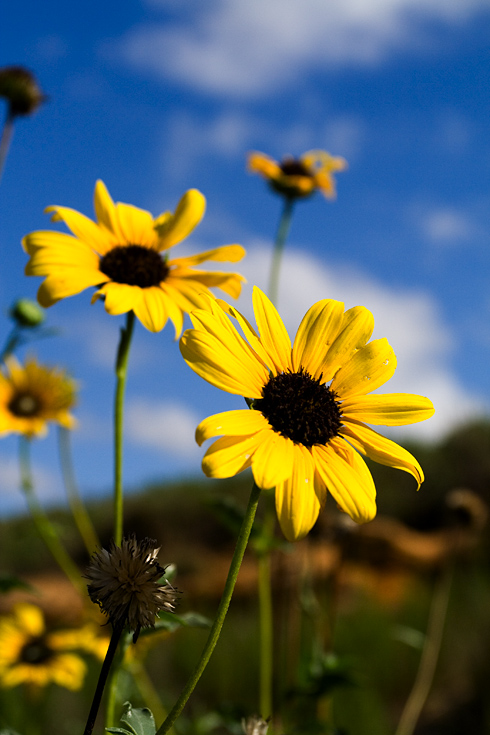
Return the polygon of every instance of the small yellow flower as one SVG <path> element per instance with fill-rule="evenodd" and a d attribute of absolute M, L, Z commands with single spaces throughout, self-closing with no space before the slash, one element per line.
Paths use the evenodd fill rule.
<path fill-rule="evenodd" d="M 359 452 L 377 462 L 409 472 L 420 486 L 424 478 L 420 465 L 409 452 L 371 429 L 365 424 L 400 425 L 426 420 L 435 410 L 428 398 L 410 394 L 369 394 L 391 378 L 396 368 L 396 358 L 386 338 L 369 341 L 374 327 L 373 315 L 361 305 L 344 311 L 344 303 L 327 299 L 317 302 L 305 315 L 292 345 L 283 323 L 273 304 L 259 289 L 254 288 L 253 303 L 259 335 L 237 310 L 221 301 L 208 302 L 208 309 L 191 313 L 194 329 L 185 331 L 180 343 L 182 355 L 189 366 L 211 384 L 230 393 L 244 396 L 253 410 L 234 410 L 214 415 L 201 422 L 195 433 L 199 445 L 211 437 L 222 436 L 207 449 L 203 461 L 203 472 L 211 478 L 230 477 L 251 466 L 256 485 L 263 489 L 275 487 L 276 510 L 283 533 L 290 541 L 302 538 L 313 527 L 329 491 L 343 511 L 359 524 L 371 520 L 376 514 L 376 492 L 372 476 Z M 229 316 L 236 319 L 246 339 L 242 337 L 230 321 Z"/>
<path fill-rule="evenodd" d="M 248 161 L 248 167 L 250 171 L 262 175 L 268 182 L 274 191 L 290 199 L 310 197 L 317 189 L 327 198 L 334 198 L 336 194 L 333 173 L 346 169 L 347 163 L 343 158 L 331 156 L 328 152 L 320 150 L 313 150 L 305 153 L 297 159 L 286 156 L 280 164 L 267 155 L 256 152 L 249 154 Z"/>
<path fill-rule="evenodd" d="M 47 432 L 47 422 L 53 421 L 68 429 L 74 428 L 76 422 L 70 411 L 76 400 L 76 383 L 61 369 L 38 364 L 33 357 L 28 358 L 23 367 L 14 356 L 6 358 L 6 368 L 0 374 L 0 434 L 19 433 L 31 438 L 35 436 L 44 436 Z"/>
<path fill-rule="evenodd" d="M 42 612 L 37 606 L 25 602 L 15 606 L 11 614 L 0 619 L 0 686 L 10 688 L 23 684 L 41 688 L 53 683 L 71 690 L 77 690 L 81 688 L 87 668 L 85 662 L 73 650 L 87 650 L 86 641 L 95 639 L 93 631 L 85 628 L 75 631 L 70 630 L 47 632 Z"/>
<path fill-rule="evenodd" d="M 196 255 L 169 260 L 166 251 L 186 238 L 203 218 L 206 198 L 198 191 L 191 188 L 181 199 L 174 214 L 167 212 L 154 219 L 149 212 L 127 204 L 113 202 L 103 182 L 97 181 L 93 200 L 97 223 L 69 208 L 57 206 L 48 207 L 46 212 L 53 212 L 52 221 L 64 221 L 74 236 L 52 231 L 36 231 L 23 238 L 23 245 L 30 258 L 25 270 L 26 275 L 47 276 L 38 292 L 38 302 L 47 308 L 61 299 L 77 294 L 92 286 L 98 289 L 92 298 L 92 303 L 102 297 L 108 314 L 117 315 L 132 311 L 149 331 L 161 331 L 169 318 L 173 322 L 177 338 L 182 330 L 184 314 L 202 306 L 201 295 L 211 287 L 218 287 L 235 299 L 239 296 L 244 278 L 236 273 L 195 270 L 196 266 L 207 260 L 237 262 L 245 256 L 244 248 L 236 244 L 216 248 Z"/>

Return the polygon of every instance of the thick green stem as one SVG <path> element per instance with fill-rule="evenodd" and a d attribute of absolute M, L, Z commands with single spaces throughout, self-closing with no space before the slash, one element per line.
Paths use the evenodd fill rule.
<path fill-rule="evenodd" d="M 123 424 L 124 398 L 129 354 L 134 324 L 134 312 L 130 311 L 127 315 L 126 327 L 121 330 L 121 336 L 118 350 L 115 370 L 116 374 L 116 386 L 114 412 L 114 457 L 115 461 L 114 472 L 114 541 L 117 546 L 121 545 L 123 533 Z"/>
<path fill-rule="evenodd" d="M 77 487 L 70 448 L 70 432 L 65 428 L 60 426 L 58 430 L 58 444 L 61 470 L 68 501 L 75 523 L 84 542 L 88 554 L 92 555 L 93 553 L 100 544 L 95 530 L 89 515 L 82 500 Z"/>
<path fill-rule="evenodd" d="M 416 678 L 398 725 L 395 735 L 412 735 L 415 730 L 419 717 L 426 702 L 431 688 L 440 652 L 446 616 L 450 595 L 453 572 L 452 564 L 449 564 L 443 571 L 434 588 L 425 641 Z"/>
<path fill-rule="evenodd" d="M 198 663 L 181 693 L 177 701 L 164 722 L 155 735 L 165 735 L 182 711 L 205 669 L 219 638 L 228 609 L 253 524 L 261 491 L 254 483 L 250 496 L 244 519 L 239 534 L 224 589 L 215 620 L 212 627 Z"/>
<path fill-rule="evenodd" d="M 2 176 L 12 137 L 15 117 L 10 111 L 6 118 L 0 142 L 0 182 L 2 177 Z"/>
<path fill-rule="evenodd" d="M 79 570 L 64 547 L 55 528 L 48 518 L 35 495 L 30 460 L 30 440 L 20 435 L 19 450 L 19 458 L 21 482 L 21 487 L 27 503 L 37 531 L 55 560 L 77 590 L 86 595 L 86 589 Z"/>
<path fill-rule="evenodd" d="M 279 275 L 281 262 L 284 249 L 291 223 L 294 203 L 294 198 L 285 198 L 283 210 L 279 224 L 274 247 L 269 281 L 268 294 L 271 301 L 277 306 L 278 297 Z"/>
<path fill-rule="evenodd" d="M 272 715 L 273 700 L 273 617 L 272 594 L 271 559 L 270 542 L 274 533 L 275 521 L 275 508 L 267 506 L 263 527 L 263 534 L 266 547 L 264 551 L 258 555 L 258 590 L 259 612 L 260 642 L 260 714 L 265 720 Z"/>

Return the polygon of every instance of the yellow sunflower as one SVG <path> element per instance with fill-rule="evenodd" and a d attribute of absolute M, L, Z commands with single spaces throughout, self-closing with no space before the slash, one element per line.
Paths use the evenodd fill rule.
<path fill-rule="evenodd" d="M 208 301 L 208 310 L 198 310 L 190 315 L 195 329 L 185 331 L 180 343 L 182 355 L 189 366 L 204 379 L 220 389 L 246 397 L 252 410 L 234 410 L 211 416 L 200 423 L 195 433 L 199 446 L 209 438 L 221 436 L 206 452 L 202 463 L 204 474 L 214 478 L 230 477 L 251 466 L 256 484 L 263 489 L 275 487 L 276 510 L 283 533 L 290 540 L 302 539 L 313 526 L 329 492 L 343 511 L 359 524 L 371 520 L 376 514 L 376 491 L 370 471 L 358 452 L 380 463 L 410 472 L 420 487 L 424 474 L 417 460 L 406 450 L 369 428 L 366 424 L 401 425 L 425 420 L 434 413 L 432 403 L 425 397 L 409 394 L 368 394 L 386 382 L 395 372 L 396 358 L 386 338 L 369 341 L 374 327 L 373 315 L 366 308 L 358 306 L 345 311 L 342 302 L 326 299 L 313 305 L 303 319 L 293 344 L 275 307 L 259 289 L 254 288 L 253 303 L 259 335 L 237 310 L 223 302 Z M 228 316 L 236 319 L 247 340 L 240 336 Z"/>
<path fill-rule="evenodd" d="M 347 162 L 343 158 L 331 156 L 328 152 L 320 150 L 313 150 L 305 153 L 298 158 L 286 157 L 279 163 L 263 153 L 255 152 L 248 155 L 248 167 L 250 171 L 261 175 L 267 180 L 273 190 L 289 198 L 306 198 L 318 190 L 322 192 L 325 197 L 332 198 L 336 195 L 333 173 L 344 170 L 347 166 Z"/>
<path fill-rule="evenodd" d="M 68 429 L 74 428 L 76 421 L 69 411 L 76 403 L 76 382 L 59 368 L 41 365 L 32 357 L 28 358 L 23 367 L 14 356 L 6 358 L 6 368 L 0 372 L 0 434 L 17 433 L 23 434 L 30 438 L 34 436 L 44 436 L 47 432 L 47 422 L 53 421 Z"/>
<path fill-rule="evenodd" d="M 24 683 L 39 688 L 53 683 L 71 690 L 78 690 L 82 686 L 87 667 L 82 658 L 72 651 L 79 650 L 92 652 L 96 636 L 92 628 L 85 626 L 77 630 L 47 632 L 42 611 L 37 606 L 27 603 L 20 603 L 15 606 L 11 614 L 0 619 L 0 687 L 11 688 Z"/>
<path fill-rule="evenodd" d="M 244 257 L 246 251 L 239 245 L 222 246 L 196 255 L 169 260 L 166 251 L 186 238 L 203 218 L 206 203 L 204 196 L 195 189 L 188 190 L 181 199 L 174 214 L 167 212 L 154 219 L 149 212 L 127 204 L 113 202 L 103 182 L 98 180 L 95 187 L 94 202 L 97 223 L 69 208 L 57 206 L 47 207 L 46 212 L 53 212 L 52 221 L 64 221 L 74 236 L 52 231 L 35 231 L 21 241 L 30 258 L 25 271 L 27 275 L 46 276 L 38 292 L 39 303 L 47 308 L 59 300 L 79 293 L 91 286 L 98 287 L 91 302 L 104 298 L 107 313 L 116 315 L 132 311 L 147 329 L 153 332 L 161 331 L 169 318 L 173 322 L 177 338 L 182 330 L 184 313 L 202 306 L 201 295 L 211 287 L 218 287 L 235 299 L 239 296 L 244 278 L 236 273 L 197 270 L 193 268 L 207 260 L 237 262 Z"/>

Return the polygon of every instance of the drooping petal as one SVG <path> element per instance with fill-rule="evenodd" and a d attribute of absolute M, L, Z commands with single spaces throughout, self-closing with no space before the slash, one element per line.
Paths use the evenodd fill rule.
<path fill-rule="evenodd" d="M 333 343 L 327 347 L 325 356 L 323 360 L 323 382 L 327 382 L 331 380 L 339 368 L 352 357 L 355 351 L 366 344 L 372 334 L 374 327 L 374 318 L 371 312 L 367 308 L 360 306 L 352 308 L 345 312 L 343 322 L 340 331 Z"/>
<path fill-rule="evenodd" d="M 399 445 L 383 436 L 361 423 L 350 421 L 341 428 L 341 434 L 361 453 L 380 464 L 388 466 L 408 472 L 415 478 L 419 489 L 424 479 L 424 475 L 421 466 L 412 454 Z"/>
<path fill-rule="evenodd" d="M 371 475 L 364 461 L 344 440 L 335 437 L 325 446 L 315 444 L 312 448 L 312 453 L 316 468 L 321 478 L 339 506 L 345 512 L 357 523 L 362 523 L 372 520 L 376 514 L 376 489 Z"/>
<path fill-rule="evenodd" d="M 179 338 L 182 332 L 184 319 L 184 312 L 173 297 L 175 290 L 171 288 L 169 289 L 165 283 L 161 283 L 160 287 L 165 297 L 165 307 L 167 311 L 169 319 L 170 319 L 174 326 L 175 332 L 175 341 Z"/>
<path fill-rule="evenodd" d="M 430 418 L 434 412 L 434 407 L 430 400 L 425 397 L 413 394 L 386 394 L 362 396 L 354 396 L 342 403 L 341 411 L 345 419 L 354 419 L 369 424 L 391 426 L 415 423 Z"/>
<path fill-rule="evenodd" d="M 151 213 L 147 211 L 134 206 L 118 202 L 115 206 L 119 227 L 124 239 L 124 244 L 137 245 L 158 249 L 158 238 L 155 232 L 153 220 Z"/>
<path fill-rule="evenodd" d="M 255 451 L 252 458 L 252 470 L 257 486 L 263 489 L 272 488 L 276 486 L 290 477 L 293 471 L 293 465 L 296 453 L 293 442 L 270 429 Z"/>
<path fill-rule="evenodd" d="M 205 198 L 197 189 L 191 189 L 184 194 L 179 203 L 173 215 L 160 221 L 155 227 L 159 240 L 158 250 L 162 250 L 170 248 L 185 239 L 194 229 L 199 223 L 204 215 L 206 204 Z"/>
<path fill-rule="evenodd" d="M 189 268 L 200 264 L 206 261 L 233 262 L 237 262 L 243 259 L 246 255 L 246 251 L 241 245 L 233 244 L 220 247 L 190 256 L 172 259 L 170 265 L 178 265 L 185 268 Z"/>
<path fill-rule="evenodd" d="M 311 453 L 301 445 L 293 445 L 294 457 L 293 469 L 290 477 L 276 486 L 275 496 L 277 516 L 283 533 L 290 542 L 303 538 L 310 531 L 317 519 L 321 508 L 321 503 L 315 491 L 315 467 Z"/>
<path fill-rule="evenodd" d="M 252 459 L 252 455 L 269 430 L 265 430 L 252 435 L 244 437 L 228 436 L 219 439 L 211 445 L 205 454 L 202 461 L 202 469 L 207 477 L 218 478 L 224 478 L 231 477 L 250 467 Z"/>
<path fill-rule="evenodd" d="M 166 307 L 166 296 L 159 286 L 152 287 L 141 289 L 141 298 L 139 304 L 133 307 L 134 312 L 136 316 L 147 329 L 152 332 L 160 332 L 164 327 L 168 318 L 168 313 Z"/>
<path fill-rule="evenodd" d="M 101 287 L 92 297 L 92 304 L 98 299 L 104 297 L 105 303 L 105 310 L 112 315 L 119 315 L 138 308 L 142 298 L 142 290 L 138 286 L 134 286 L 112 282 L 108 282 Z"/>
<path fill-rule="evenodd" d="M 284 325 L 277 311 L 272 303 L 262 291 L 255 286 L 253 290 L 253 305 L 255 317 L 259 332 L 261 341 L 263 345 L 273 362 L 277 372 L 282 372 L 292 368 L 291 357 L 291 341 Z"/>
<path fill-rule="evenodd" d="M 102 229 L 94 222 L 84 215 L 68 207 L 54 206 L 50 206 L 45 209 L 46 213 L 54 212 L 51 218 L 52 222 L 63 221 L 76 237 L 87 245 L 100 255 L 104 255 L 114 244 L 113 236 L 107 231 Z"/>
<path fill-rule="evenodd" d="M 382 338 L 369 343 L 355 352 L 351 359 L 340 368 L 334 377 L 330 387 L 336 394 L 346 400 L 355 395 L 361 395 L 372 392 L 389 380 L 395 372 L 397 361 L 392 348 L 386 339 Z"/>
<path fill-rule="evenodd" d="M 179 343 L 182 356 L 189 366 L 201 377 L 217 387 L 230 393 L 254 398 L 261 396 L 263 386 L 267 377 L 264 378 L 264 370 L 258 361 L 244 367 L 240 359 L 237 359 L 221 341 L 201 330 L 187 330 L 183 335 Z"/>
<path fill-rule="evenodd" d="M 223 435 L 236 436 L 246 436 L 270 428 L 269 424 L 263 415 L 258 411 L 247 409 L 239 409 L 216 414 L 205 419 L 199 424 L 196 430 L 196 441 L 199 446 L 208 439 Z"/>
<path fill-rule="evenodd" d="M 335 340 L 343 321 L 344 303 L 329 299 L 325 299 L 316 303 L 308 310 L 301 323 L 294 341 L 292 356 L 293 371 L 298 371 L 303 366 L 313 378 L 318 379 L 323 369 L 323 361 L 326 349 Z"/>
<path fill-rule="evenodd" d="M 55 303 L 60 299 L 75 295 L 81 292 L 90 286 L 98 286 L 101 282 L 108 281 L 107 277 L 95 271 L 89 271 L 72 267 L 67 267 L 61 271 L 47 277 L 38 290 L 38 299 L 41 306 L 47 307 Z"/>

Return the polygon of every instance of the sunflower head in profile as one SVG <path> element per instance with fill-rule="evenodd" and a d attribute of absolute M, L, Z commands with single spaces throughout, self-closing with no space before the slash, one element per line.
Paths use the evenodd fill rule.
<path fill-rule="evenodd" d="M 184 193 L 174 213 L 167 212 L 154 219 L 149 212 L 131 205 L 113 202 L 103 182 L 98 180 L 95 187 L 94 204 L 97 222 L 70 208 L 58 206 L 48 207 L 46 211 L 53 213 L 51 221 L 63 221 L 74 235 L 51 231 L 36 231 L 23 238 L 23 246 L 30 257 L 25 270 L 26 275 L 45 276 L 38 292 L 38 302 L 46 308 L 63 298 L 77 294 L 89 287 L 97 287 L 92 302 L 103 298 L 107 313 L 116 315 L 132 311 L 146 328 L 153 332 L 161 331 L 169 319 L 173 322 L 177 338 L 182 330 L 184 314 L 202 306 L 202 293 L 211 293 L 208 288 L 217 287 L 235 299 L 239 296 L 244 278 L 236 273 L 200 270 L 195 268 L 205 261 L 236 262 L 244 258 L 245 250 L 239 245 L 222 246 L 196 255 L 170 259 L 167 251 L 186 238 L 203 218 L 206 198 L 194 188 Z"/>
<path fill-rule="evenodd" d="M 11 688 L 23 684 L 35 688 L 41 688 L 53 683 L 71 690 L 81 689 L 86 671 L 86 663 L 76 651 L 90 651 L 95 645 L 95 636 L 93 630 L 86 627 L 77 629 L 47 631 L 42 610 L 34 604 L 20 603 L 15 606 L 11 614 L 0 618 L 0 687 Z"/>
<path fill-rule="evenodd" d="M 248 161 L 249 170 L 262 176 L 267 180 L 272 190 L 289 199 L 307 198 L 318 190 L 327 198 L 334 198 L 336 194 L 334 173 L 345 169 L 348 165 L 343 158 L 331 156 L 328 152 L 321 150 L 313 150 L 305 153 L 298 158 L 287 156 L 279 163 L 263 153 L 255 152 L 249 154 Z"/>
<path fill-rule="evenodd" d="M 53 421 L 68 429 L 72 429 L 76 422 L 70 411 L 75 406 L 77 387 L 75 381 L 59 368 L 39 364 L 32 356 L 22 366 L 15 357 L 11 356 L 6 359 L 5 369 L 0 372 L 0 434 L 17 433 L 22 434 L 29 438 L 46 435 L 47 423 Z"/>
<path fill-rule="evenodd" d="M 210 446 L 203 459 L 203 470 L 208 477 L 228 478 L 250 467 L 258 488 L 275 488 L 276 510 L 282 530 L 290 541 L 306 536 L 314 524 L 329 492 L 343 511 L 359 524 L 371 520 L 376 514 L 376 491 L 371 474 L 361 455 L 412 474 L 419 487 L 423 480 L 423 472 L 418 462 L 408 451 L 369 428 L 366 424 L 393 426 L 414 423 L 428 418 L 435 412 L 432 403 L 426 397 L 409 394 L 370 394 L 392 377 L 396 367 L 396 357 L 386 338 L 369 341 L 374 327 L 373 315 L 361 305 L 345 311 L 343 302 L 327 299 L 317 302 L 303 318 L 293 345 L 275 307 L 259 289 L 254 288 L 253 303 L 259 335 L 237 310 L 223 302 L 208 301 L 208 309 L 192 312 L 193 329 L 185 331 L 180 343 L 182 355 L 189 366 L 207 381 L 227 392 L 244 396 L 252 410 L 234 410 L 211 416 L 200 423 L 195 433 L 199 444 L 213 437 L 221 437 Z M 246 339 L 236 329 L 229 317 L 235 318 Z"/>

